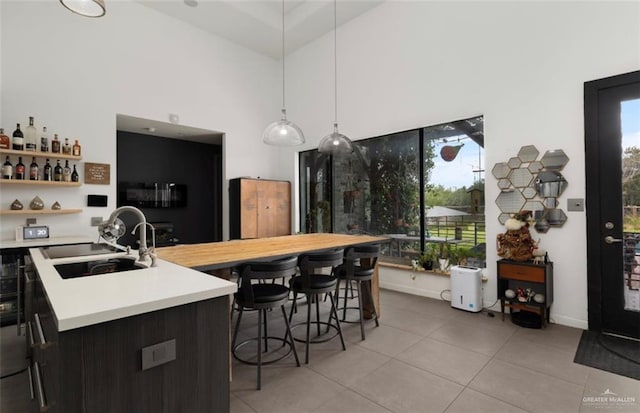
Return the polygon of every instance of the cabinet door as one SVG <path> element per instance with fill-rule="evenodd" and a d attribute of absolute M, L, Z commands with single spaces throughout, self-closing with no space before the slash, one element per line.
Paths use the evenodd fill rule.
<path fill-rule="evenodd" d="M 290 235 L 291 231 L 290 218 L 291 214 L 290 197 L 290 183 L 285 181 L 259 181 L 257 196 L 258 200 L 258 237 L 267 237 L 285 235 Z"/>
<path fill-rule="evenodd" d="M 240 239 L 259 238 L 258 229 L 258 197 L 257 197 L 259 181 L 253 180 L 248 180 L 242 179 L 240 187 L 240 216 L 241 228 Z"/>

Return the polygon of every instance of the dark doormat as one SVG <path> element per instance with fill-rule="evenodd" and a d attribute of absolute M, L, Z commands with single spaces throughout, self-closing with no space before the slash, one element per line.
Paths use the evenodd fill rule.
<path fill-rule="evenodd" d="M 592 331 L 584 331 L 574 358 L 574 362 L 580 364 L 639 380 L 640 380 L 640 342 L 607 335 Z"/>

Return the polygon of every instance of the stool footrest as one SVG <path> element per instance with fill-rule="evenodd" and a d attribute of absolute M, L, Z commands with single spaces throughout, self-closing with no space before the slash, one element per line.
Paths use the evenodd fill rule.
<path fill-rule="evenodd" d="M 261 364 L 266 365 L 274 363 L 283 359 L 289 356 L 292 352 L 292 347 L 294 344 L 287 340 L 281 337 L 268 336 L 267 339 L 272 340 L 278 341 L 282 343 L 282 345 L 279 349 L 287 345 L 288 351 L 279 357 L 275 359 L 266 361 L 263 360 Z M 258 362 L 250 361 L 242 358 L 235 352 L 243 346 L 251 342 L 257 341 L 259 337 L 253 337 L 245 340 L 237 344 L 232 350 L 233 357 L 237 360 L 243 363 L 250 365 L 258 365 Z M 274 350 L 268 353 L 271 354 L 275 353 L 278 350 Z"/>

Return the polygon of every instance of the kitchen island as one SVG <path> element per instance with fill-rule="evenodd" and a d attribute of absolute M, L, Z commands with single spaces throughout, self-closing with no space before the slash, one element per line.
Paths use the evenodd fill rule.
<path fill-rule="evenodd" d="M 162 260 L 155 267 L 65 279 L 61 278 L 55 265 L 79 261 L 125 259 L 126 252 L 93 256 L 47 259 L 40 249 L 33 247 L 30 251 L 35 271 L 26 278 L 33 292 L 27 316 L 28 341 L 32 350 L 31 374 L 38 406 L 34 410 L 58 412 L 101 412 L 118 411 L 155 412 L 159 411 L 182 412 L 229 411 L 228 339 L 229 329 L 229 295 L 236 291 L 236 284 Z"/>

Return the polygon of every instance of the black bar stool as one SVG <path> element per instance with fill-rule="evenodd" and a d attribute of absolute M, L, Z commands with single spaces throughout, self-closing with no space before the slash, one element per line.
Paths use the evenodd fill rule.
<path fill-rule="evenodd" d="M 309 363 L 309 344 L 328 341 L 338 335 L 341 341 L 342 349 L 346 350 L 345 344 L 336 309 L 333 292 L 337 284 L 337 279 L 334 275 L 335 268 L 343 263 L 344 249 L 335 250 L 304 254 L 299 257 L 300 274 L 290 280 L 290 285 L 294 295 L 293 300 L 295 305 L 298 294 L 305 294 L 307 302 L 307 312 L 305 350 L 305 364 Z M 326 293 L 331 301 L 330 315 L 327 322 L 320 322 L 319 295 Z M 317 336 L 312 340 L 310 336 L 311 322 L 311 306 L 314 301 L 316 306 L 316 318 Z M 316 274 L 317 270 L 330 268 L 331 274 Z M 336 334 L 328 335 L 330 328 L 336 329 Z M 288 320 L 292 319 L 294 306 L 292 306 Z M 326 326 L 326 331 L 321 333 L 321 325 Z M 297 341 L 304 342 L 300 339 L 293 338 Z M 295 327 L 303 325 L 303 323 L 293 326 Z M 331 323 L 333 318 L 336 323 Z"/>
<path fill-rule="evenodd" d="M 295 275 L 297 271 L 297 256 L 268 262 L 250 262 L 243 265 L 240 275 L 240 287 L 234 296 L 238 311 L 238 316 L 232 342 L 232 351 L 234 358 L 246 364 L 257 365 L 257 389 L 261 390 L 261 365 L 271 364 L 284 358 L 293 352 L 298 368 L 300 364 L 284 305 L 288 301 L 290 289 L 282 284 L 261 282 L 268 279 L 276 279 Z M 237 336 L 244 309 L 258 310 L 258 336 L 244 341 L 236 345 Z M 267 330 L 267 311 L 280 306 L 286 326 L 285 338 L 269 336 Z M 282 342 L 282 346 L 289 345 L 289 350 L 276 359 L 266 362 L 262 362 L 262 344 L 264 340 L 264 352 L 268 352 L 268 340 L 274 340 Z M 252 341 L 257 341 L 257 363 L 243 359 L 236 353 L 239 348 Z M 256 279 L 258 283 L 251 282 Z M 264 335 L 262 329 L 264 323 Z"/>
<path fill-rule="evenodd" d="M 360 245 L 350 247 L 345 250 L 344 263 L 336 269 L 336 275 L 338 279 L 335 292 L 336 300 L 339 304 L 339 288 L 341 279 L 346 282 L 343 307 L 339 308 L 343 311 L 341 322 L 351 322 L 346 320 L 346 313 L 347 309 L 359 309 L 359 321 L 361 329 L 361 339 L 365 340 L 364 322 L 363 313 L 363 294 L 366 294 L 369 299 L 372 306 L 375 323 L 378 328 L 379 322 L 371 289 L 370 283 L 373 277 L 375 268 L 380 252 L 380 245 Z M 357 286 L 358 307 L 347 307 L 347 287 L 354 281 Z M 367 282 L 363 289 L 362 283 Z"/>

